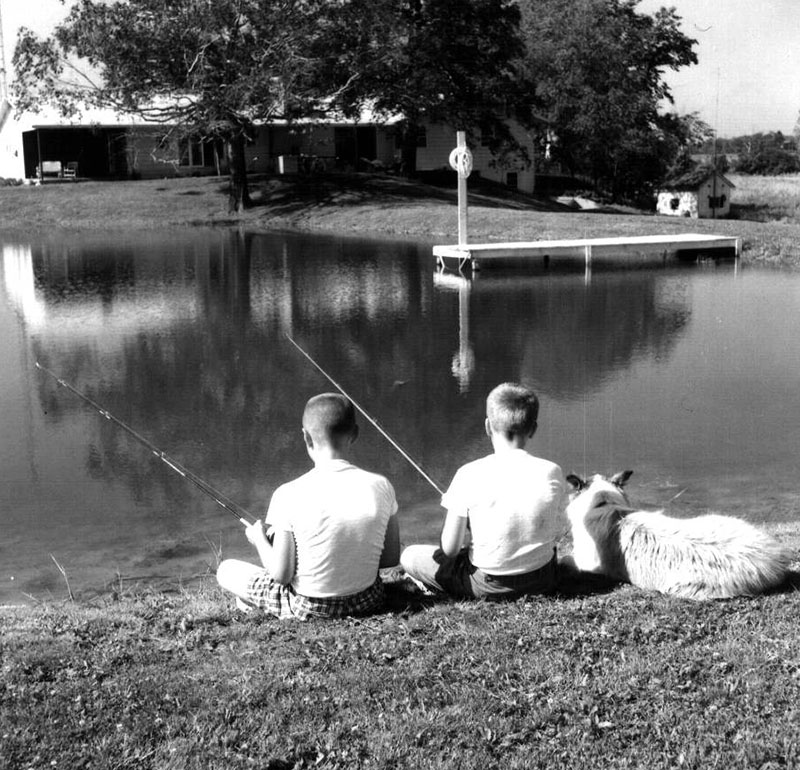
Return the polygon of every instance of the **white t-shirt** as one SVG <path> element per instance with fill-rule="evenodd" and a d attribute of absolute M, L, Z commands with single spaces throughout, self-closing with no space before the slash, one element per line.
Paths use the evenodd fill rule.
<path fill-rule="evenodd" d="M 514 449 L 490 455 L 464 465 L 457 471 L 449 488 L 442 499 L 442 506 L 468 519 L 471 531 L 470 562 L 483 571 L 495 575 L 516 575 L 539 569 L 551 560 L 555 543 L 567 531 L 565 482 L 561 468 L 552 462 L 532 456 L 523 449 Z"/>
<path fill-rule="evenodd" d="M 389 518 L 397 512 L 397 504 L 393 487 L 385 477 L 360 469 L 345 460 L 335 460 L 314 468 L 302 476 L 279 487 L 273 494 L 266 519 L 268 525 L 293 534 L 296 545 L 296 572 L 291 584 L 298 594 L 311 597 L 347 596 L 369 588 L 376 580 Z"/>

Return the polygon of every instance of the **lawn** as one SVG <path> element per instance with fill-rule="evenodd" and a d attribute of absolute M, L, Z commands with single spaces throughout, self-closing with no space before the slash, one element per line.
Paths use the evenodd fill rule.
<path fill-rule="evenodd" d="M 134 595 L 79 604 L 53 602 L 30 609 L 0 612 L 0 651 L 3 673 L 0 685 L 0 769 L 41 768 L 234 769 L 241 768 L 634 768 L 783 768 L 800 766 L 800 575 L 794 575 L 794 588 L 761 598 L 699 603 L 675 600 L 625 587 L 567 585 L 562 595 L 527 599 L 507 604 L 432 602 L 396 589 L 392 595 L 393 610 L 370 618 L 300 623 L 245 616 L 232 608 L 209 582 L 190 591 Z"/>
<path fill-rule="evenodd" d="M 358 235 L 409 238 L 433 244 L 454 242 L 457 231 L 456 191 L 417 183 L 389 176 L 357 174 L 341 175 L 275 177 L 251 181 L 255 206 L 242 214 L 230 214 L 227 209 L 227 180 L 213 177 L 121 182 L 74 182 L 33 187 L 0 187 L 0 230 L 25 232 L 67 229 L 144 229 L 206 225 L 245 227 L 251 229 L 300 229 Z M 506 241 L 700 232 L 743 237 L 743 263 L 762 263 L 800 267 L 800 221 L 796 204 L 790 212 L 790 193 L 751 193 L 764 196 L 764 205 L 747 203 L 748 187 L 736 176 L 737 219 L 689 221 L 618 208 L 598 211 L 576 211 L 551 200 L 512 193 L 503 188 L 472 182 L 470 199 L 469 236 L 473 242 Z M 792 189 L 791 182 L 775 176 L 769 180 L 757 179 L 767 189 Z M 748 216 L 765 221 L 751 221 Z"/>
<path fill-rule="evenodd" d="M 736 174 L 726 175 L 736 186 L 730 198 L 734 216 L 743 219 L 795 224 L 800 223 L 800 174 L 790 174 L 778 176 L 756 176 Z"/>

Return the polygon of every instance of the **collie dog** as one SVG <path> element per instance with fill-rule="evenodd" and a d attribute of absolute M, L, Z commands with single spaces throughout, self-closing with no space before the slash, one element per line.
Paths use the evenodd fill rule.
<path fill-rule="evenodd" d="M 573 556 L 565 559 L 564 563 L 581 571 L 601 574 L 646 589 L 695 600 L 714 599 L 756 595 L 779 585 L 787 579 L 789 568 L 795 556 L 792 551 L 751 525 L 737 518 L 712 514 L 686 519 L 669 518 L 661 511 L 644 511 L 631 508 L 623 488 L 633 471 L 625 471 L 608 478 L 597 474 L 587 482 L 572 474 L 566 477 L 571 489 L 567 515 L 571 525 L 574 547 Z"/>

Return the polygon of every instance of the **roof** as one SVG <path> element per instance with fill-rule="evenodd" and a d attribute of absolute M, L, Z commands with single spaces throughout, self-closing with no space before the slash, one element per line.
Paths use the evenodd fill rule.
<path fill-rule="evenodd" d="M 730 187 L 735 189 L 735 185 L 722 174 L 714 169 L 706 166 L 701 166 L 691 170 L 680 176 L 665 180 L 661 187 L 662 189 L 671 190 L 695 190 L 709 179 L 715 175 Z"/>
<path fill-rule="evenodd" d="M 63 117 L 56 108 L 49 105 L 42 105 L 41 109 L 35 113 L 29 112 L 18 118 L 18 122 L 24 123 L 30 128 L 44 129 L 101 127 L 102 128 L 167 127 L 175 125 L 175 122 L 149 119 L 138 113 L 126 113 L 107 108 L 85 107 L 69 118 Z M 255 120 L 255 125 L 273 125 L 277 126 L 296 125 L 326 125 L 341 126 L 364 125 L 394 125 L 403 119 L 399 114 L 380 114 L 369 105 L 365 105 L 356 116 L 347 116 L 337 110 L 320 111 L 315 114 L 291 120 L 280 118 L 272 120 Z"/>

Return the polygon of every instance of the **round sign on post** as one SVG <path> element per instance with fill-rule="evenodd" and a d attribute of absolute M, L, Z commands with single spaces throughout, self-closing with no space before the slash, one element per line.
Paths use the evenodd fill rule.
<path fill-rule="evenodd" d="M 458 146 L 452 150 L 449 156 L 449 161 L 450 165 L 457 173 L 459 178 L 466 179 L 471 173 L 473 165 L 473 159 L 472 154 L 466 146 Z"/>

